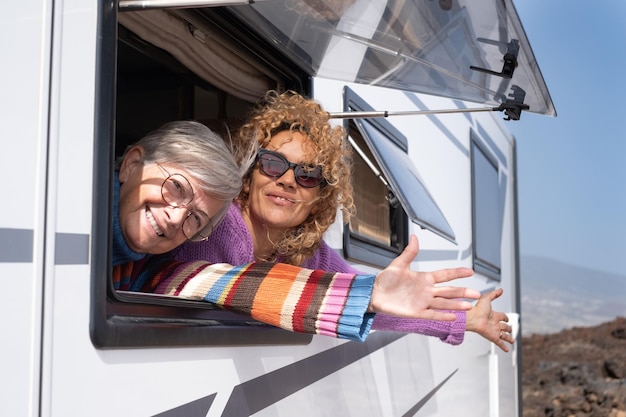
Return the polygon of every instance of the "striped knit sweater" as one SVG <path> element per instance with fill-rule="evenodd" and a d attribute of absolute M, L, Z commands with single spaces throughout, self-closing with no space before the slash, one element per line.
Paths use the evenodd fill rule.
<path fill-rule="evenodd" d="M 376 275 L 364 274 L 329 273 L 323 271 L 306 269 L 285 264 L 255 263 L 235 267 L 225 264 L 211 264 L 205 261 L 183 262 L 160 256 L 153 256 L 143 261 L 114 267 L 114 281 L 127 284 L 118 288 L 133 291 L 151 292 L 180 297 L 186 299 L 207 301 L 225 309 L 247 315 L 259 321 L 288 330 L 364 341 L 370 330 L 374 315 L 367 312 Z"/>

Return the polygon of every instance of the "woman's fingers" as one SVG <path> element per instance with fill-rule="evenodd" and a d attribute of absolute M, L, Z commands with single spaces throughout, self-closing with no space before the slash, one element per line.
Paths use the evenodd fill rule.
<path fill-rule="evenodd" d="M 450 299 L 446 298 L 434 297 L 429 307 L 430 309 L 443 310 L 456 310 L 467 311 L 471 309 L 472 305 L 470 302 L 457 299 Z"/>
<path fill-rule="evenodd" d="M 460 267 L 456 268 L 449 268 L 436 271 L 431 273 L 434 277 L 435 283 L 442 283 L 451 281 L 457 279 L 466 278 L 472 276 L 474 272 L 472 269 L 464 267 Z"/>
<path fill-rule="evenodd" d="M 446 286 L 444 287 L 435 287 L 433 290 L 433 296 L 446 299 L 458 299 L 462 298 L 469 299 L 479 299 L 481 295 L 480 292 L 474 289 L 463 287 Z"/>
<path fill-rule="evenodd" d="M 460 310 L 465 311 L 472 308 L 472 304 L 467 301 L 480 298 L 480 293 L 473 289 L 454 286 L 437 286 L 437 284 L 445 283 L 458 279 L 469 277 L 473 275 L 472 269 L 463 267 L 444 269 L 432 272 L 419 272 L 411 270 L 411 264 L 419 251 L 419 244 L 416 236 L 412 235 L 409 244 L 402 253 L 377 275 L 372 294 L 368 311 L 384 313 L 397 316 L 438 320 L 454 320 L 456 315 L 436 310 Z"/>

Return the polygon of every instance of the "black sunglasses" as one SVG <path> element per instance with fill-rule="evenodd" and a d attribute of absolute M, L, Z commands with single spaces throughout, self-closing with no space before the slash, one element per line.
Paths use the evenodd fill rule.
<path fill-rule="evenodd" d="M 321 165 L 315 166 L 311 166 L 293 163 L 289 161 L 282 155 L 276 152 L 268 150 L 264 148 L 260 148 L 257 155 L 260 171 L 266 175 L 274 178 L 278 178 L 282 176 L 291 168 L 293 169 L 296 183 L 305 188 L 314 188 L 324 182 L 323 174 Z"/>

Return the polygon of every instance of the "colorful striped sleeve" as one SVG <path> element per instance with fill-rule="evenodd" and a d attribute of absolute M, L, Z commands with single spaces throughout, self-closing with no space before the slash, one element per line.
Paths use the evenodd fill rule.
<path fill-rule="evenodd" d="M 172 260 L 166 263 L 161 262 L 157 271 L 153 273 L 152 286 L 142 290 L 189 299 L 208 301 L 225 309 L 245 314 L 259 321 L 291 331 L 324 335 L 361 341 L 365 340 L 371 328 L 374 314 L 367 312 L 376 275 L 369 274 L 335 273 L 306 269 L 286 264 L 254 263 L 236 267 L 226 264 L 211 264 L 204 261 L 184 262 Z"/>

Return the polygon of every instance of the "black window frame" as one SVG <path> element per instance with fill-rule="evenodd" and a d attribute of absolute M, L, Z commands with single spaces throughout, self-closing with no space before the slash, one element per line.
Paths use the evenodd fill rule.
<path fill-rule="evenodd" d="M 118 39 L 117 2 L 108 0 L 99 2 L 96 69 L 94 132 L 93 218 L 91 252 L 90 333 L 93 345 L 101 349 L 134 347 L 255 345 L 276 344 L 307 344 L 313 339 L 311 335 L 291 332 L 255 321 L 247 317 L 219 309 L 209 303 L 179 299 L 152 294 L 133 293 L 116 291 L 113 287 L 111 254 L 112 240 L 112 206 L 116 127 L 117 46 Z M 254 41 L 237 22 L 232 20 L 226 10 L 211 11 L 217 23 L 237 34 L 242 42 Z M 307 94 L 310 87 L 307 76 L 300 71 L 292 71 L 285 86 Z M 256 44 L 260 54 L 270 58 L 282 68 L 293 69 L 279 51 L 269 51 L 267 45 Z"/>
<path fill-rule="evenodd" d="M 506 189 L 506 179 L 501 169 L 501 164 L 494 146 L 489 146 L 490 140 L 482 140 L 475 131 L 471 129 L 470 135 L 471 192 L 472 196 L 472 252 L 473 268 L 476 273 L 482 274 L 493 280 L 500 281 L 502 270 L 502 254 L 501 250 Z M 496 178 L 495 184 L 491 184 L 491 190 L 486 189 L 487 184 L 478 180 L 485 175 L 478 175 L 478 158 L 482 155 L 483 163 L 488 164 L 488 168 L 492 168 Z M 495 259 L 492 251 L 496 251 Z"/>
<path fill-rule="evenodd" d="M 391 217 L 395 217 L 395 222 L 391 224 L 391 241 L 394 247 L 381 245 L 377 242 L 373 242 L 353 232 L 347 224 L 344 234 L 344 253 L 347 258 L 384 267 L 408 244 L 409 227 L 408 220 L 457 245 L 456 234 L 422 179 L 414 162 L 408 155 L 408 139 L 384 118 L 361 117 L 356 113 L 352 120 L 347 120 L 345 126 L 348 131 L 351 125 L 356 126 L 373 155 L 393 199 L 398 203 Z M 349 87 L 344 87 L 344 112 L 363 112 L 370 114 L 375 111 Z"/>
<path fill-rule="evenodd" d="M 352 231 L 349 224 L 344 225 L 343 242 L 343 253 L 345 258 L 353 261 L 384 268 L 396 257 L 401 253 L 408 243 L 409 233 L 409 224 L 408 217 L 402 206 L 398 204 L 395 208 L 390 206 L 390 223 L 392 237 L 390 237 L 392 245 L 384 245 Z M 371 118 L 366 121 L 378 130 L 400 149 L 404 152 L 408 152 L 408 143 L 407 138 L 387 121 L 383 119 Z M 344 87 L 344 112 L 357 111 L 369 111 L 374 110 L 349 87 Z M 345 119 L 344 124 L 345 131 L 350 133 L 350 123 L 355 123 L 349 119 Z M 366 135 L 360 128 L 361 135 Z"/>

